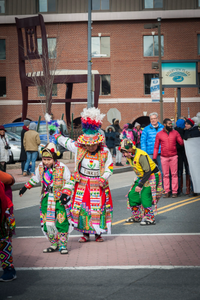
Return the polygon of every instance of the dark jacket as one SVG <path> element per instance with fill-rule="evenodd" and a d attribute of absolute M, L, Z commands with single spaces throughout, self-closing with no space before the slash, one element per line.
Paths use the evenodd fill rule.
<path fill-rule="evenodd" d="M 108 148 L 114 148 L 115 146 L 115 138 L 116 134 L 114 129 L 113 126 L 108 126 L 106 129 L 105 135 L 106 139 L 106 144 Z M 109 128 L 113 129 L 112 130 L 112 132 L 109 132 Z"/>
<path fill-rule="evenodd" d="M 29 131 L 23 128 L 21 132 L 21 150 L 20 157 L 20 161 L 26 161 L 27 158 L 25 149 L 23 143 L 24 135 L 26 131 Z"/>
<path fill-rule="evenodd" d="M 115 118 L 113 119 L 112 120 L 112 126 L 114 127 L 115 131 L 116 132 L 117 132 L 121 133 L 122 131 L 122 130 L 119 125 L 120 124 L 116 124 L 115 122 L 116 118 Z"/>
<path fill-rule="evenodd" d="M 186 140 L 189 138 L 198 137 L 200 137 L 200 127 L 196 126 L 192 127 L 190 129 L 184 130 L 184 134 L 183 139 Z"/>
<path fill-rule="evenodd" d="M 182 147 L 177 141 L 176 143 L 177 153 L 178 155 L 184 153 L 185 152 L 184 148 L 184 144 Z M 176 126 L 174 129 L 175 130 L 179 133 L 182 139 L 184 138 L 184 132 L 185 130 L 181 128 Z"/>

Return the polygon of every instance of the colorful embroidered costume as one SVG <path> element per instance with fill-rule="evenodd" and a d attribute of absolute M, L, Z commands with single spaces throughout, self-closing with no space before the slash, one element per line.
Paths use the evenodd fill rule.
<path fill-rule="evenodd" d="M 96 134 L 92 135 L 90 131 L 89 135 L 84 134 L 79 137 L 76 143 L 69 138 L 66 138 L 61 135 L 55 135 L 57 142 L 75 154 L 75 171 L 74 175 L 75 185 L 74 194 L 72 204 L 72 213 L 75 229 L 86 234 L 93 234 L 100 235 L 105 232 L 111 233 L 111 225 L 113 209 L 111 194 L 108 184 L 108 178 L 113 174 L 113 163 L 111 154 L 108 148 L 104 144 L 104 137 L 97 132 Z M 86 149 L 86 145 L 98 145 L 96 151 L 92 152 Z M 91 123 L 93 122 L 91 115 L 90 117 Z M 82 124 L 85 121 L 82 116 Z M 83 125 L 82 125 L 84 130 L 84 123 Z M 89 108 L 86 113 L 90 110 Z"/>
<path fill-rule="evenodd" d="M 128 162 L 132 167 L 138 178 L 135 181 L 128 194 L 128 208 L 131 209 L 133 216 L 131 219 L 131 222 L 137 222 L 141 221 L 140 224 L 145 225 L 155 224 L 155 219 L 152 204 L 154 204 L 157 211 L 157 203 L 160 198 L 162 194 L 162 181 L 161 174 L 157 166 L 145 151 L 139 149 L 134 146 L 131 141 L 126 139 L 122 141 L 121 150 L 127 158 Z M 141 205 L 144 209 L 144 215 L 141 220 Z M 125 153 L 129 153 L 127 152 L 132 153 L 132 157 L 127 157 Z M 140 187 L 140 192 L 136 191 L 136 187 Z M 130 149 L 134 149 L 133 152 L 128 152 L 132 150 Z"/>
<path fill-rule="evenodd" d="M 7 196 L 6 197 L 4 184 L 0 181 L 0 257 L 1 267 L 3 268 L 4 272 L 3 276 L 0 279 L 0 281 L 10 281 L 16 278 L 16 274 L 13 263 L 12 249 L 11 238 L 14 233 L 15 227 L 15 220 L 13 212 L 13 204 L 11 200 Z"/>
<path fill-rule="evenodd" d="M 62 254 L 66 254 L 62 250 L 67 248 L 68 235 L 69 229 L 71 222 L 71 212 L 70 214 L 71 200 L 66 205 L 62 205 L 61 200 L 62 195 L 71 196 L 74 184 L 69 170 L 66 165 L 56 160 L 52 167 L 48 168 L 41 162 L 37 167 L 35 175 L 25 184 L 25 188 L 31 189 L 35 185 L 40 182 L 42 183 L 41 200 L 40 210 L 41 226 L 43 231 L 48 238 L 52 246 L 42 252 L 52 252 L 48 250 L 50 249 L 56 250 L 58 247 L 61 253 Z M 46 148 L 44 148 L 43 153 L 43 158 L 45 152 Z"/>

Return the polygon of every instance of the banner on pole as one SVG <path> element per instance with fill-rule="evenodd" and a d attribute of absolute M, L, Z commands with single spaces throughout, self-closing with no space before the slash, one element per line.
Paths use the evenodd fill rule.
<path fill-rule="evenodd" d="M 200 193 L 199 175 L 200 165 L 200 150 L 199 152 L 200 146 L 200 137 L 196 137 L 194 138 L 189 138 L 188 140 L 184 140 L 184 142 L 185 150 L 189 166 L 189 168 L 192 180 L 194 193 Z"/>
<path fill-rule="evenodd" d="M 152 102 L 159 102 L 160 100 L 160 80 L 157 78 L 151 78 L 151 82 L 150 89 Z"/>

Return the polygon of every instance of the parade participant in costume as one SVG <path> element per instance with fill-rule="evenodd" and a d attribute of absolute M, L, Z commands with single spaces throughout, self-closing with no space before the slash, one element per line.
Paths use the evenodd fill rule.
<path fill-rule="evenodd" d="M 121 151 L 126 158 L 136 174 L 137 178 L 135 181 L 128 194 L 128 208 L 132 210 L 133 217 L 129 218 L 126 222 L 131 223 L 136 222 L 140 222 L 140 225 L 152 225 L 156 224 L 153 210 L 152 203 L 154 204 L 157 210 L 157 203 L 160 198 L 162 194 L 162 179 L 161 174 L 157 166 L 154 161 L 150 158 L 146 152 L 140 149 L 136 148 L 132 141 L 127 139 L 124 139 L 121 144 Z M 141 219 L 141 204 L 144 209 L 144 215 Z"/>
<path fill-rule="evenodd" d="M 0 279 L 0 281 L 6 282 L 11 281 L 17 278 L 15 269 L 13 263 L 12 248 L 11 239 L 15 229 L 15 221 L 13 211 L 13 204 L 10 198 L 6 195 L 5 191 L 5 187 L 3 183 L 7 184 L 12 184 L 13 180 L 12 176 L 6 173 L 2 172 L 3 178 L 3 182 L 0 179 L 0 256 L 1 268 L 2 266 L 4 272 Z"/>
<path fill-rule="evenodd" d="M 70 208 L 71 203 L 70 198 L 72 191 L 73 187 L 73 183 L 70 172 L 66 165 L 61 162 L 57 161 L 56 147 L 54 143 L 50 142 L 44 147 L 42 151 L 42 161 L 39 165 L 36 170 L 36 174 L 26 183 L 24 187 L 20 190 L 19 195 L 22 196 L 27 189 L 31 189 L 35 185 L 41 181 L 42 184 L 40 213 L 42 229 L 52 245 L 46 249 L 44 249 L 44 253 L 57 251 L 58 247 L 61 254 L 68 254 L 67 246 L 69 226 L 69 223 L 71 223 Z"/>
<path fill-rule="evenodd" d="M 79 238 L 79 242 L 85 242 L 89 241 L 89 234 L 95 234 L 95 239 L 98 243 L 103 241 L 101 234 L 105 232 L 111 233 L 111 224 L 113 208 L 111 194 L 108 185 L 108 179 L 113 172 L 113 163 L 111 153 L 104 143 L 104 137 L 99 134 L 98 130 L 102 122 L 104 115 L 100 113 L 99 109 L 93 108 L 86 109 L 86 107 L 81 114 L 82 127 L 84 134 L 81 135 L 76 142 L 59 134 L 55 135 L 57 142 L 75 154 L 75 171 L 74 175 L 75 185 L 74 194 L 72 204 L 72 213 L 75 229 L 83 233 L 83 237 Z"/>

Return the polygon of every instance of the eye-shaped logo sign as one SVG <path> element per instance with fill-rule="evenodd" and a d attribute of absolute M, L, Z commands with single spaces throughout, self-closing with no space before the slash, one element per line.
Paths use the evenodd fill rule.
<path fill-rule="evenodd" d="M 174 80 L 172 81 L 178 82 L 182 82 L 184 79 L 184 77 L 188 77 L 186 76 L 188 75 L 183 72 L 174 72 L 170 74 L 169 77 L 174 77 L 172 79 Z"/>

